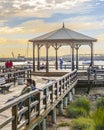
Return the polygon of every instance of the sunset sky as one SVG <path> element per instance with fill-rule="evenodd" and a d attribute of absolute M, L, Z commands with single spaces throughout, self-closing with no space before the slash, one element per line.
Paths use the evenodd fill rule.
<path fill-rule="evenodd" d="M 64 22 L 65 23 L 65 27 L 78 32 L 92 37 L 98 39 L 94 46 L 94 53 L 100 54 L 104 54 L 104 0 L 0 0 L 0 57 L 12 57 L 11 53 L 13 52 L 15 56 L 16 57 L 19 53 L 22 55 L 27 56 L 32 56 L 32 48 L 31 43 L 28 43 L 28 40 L 35 37 L 62 27 L 62 23 Z M 59 55 L 61 55 L 63 50 L 63 54 L 69 54 L 70 52 L 70 48 L 63 47 L 59 49 Z M 84 46 L 86 47 L 81 47 L 79 51 L 81 53 L 89 54 L 90 50 L 88 46 Z M 51 50 L 50 55 L 54 55 L 55 51 L 51 48 L 50 47 Z M 41 55 L 45 55 L 45 49 L 43 49 L 43 52 L 41 49 Z M 27 46 L 28 48 L 28 55 L 27 52 Z"/>

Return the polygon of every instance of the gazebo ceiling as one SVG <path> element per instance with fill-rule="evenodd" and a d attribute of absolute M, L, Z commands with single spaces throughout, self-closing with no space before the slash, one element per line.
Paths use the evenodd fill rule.
<path fill-rule="evenodd" d="M 64 26 L 61 28 L 56 30 L 45 34 L 29 40 L 31 42 L 35 42 L 33 43 L 38 42 L 45 42 L 49 41 L 50 42 L 59 41 L 66 42 L 64 41 L 69 41 L 73 42 L 71 41 L 80 42 L 96 42 L 97 40 L 93 38 L 77 32 L 64 27 Z"/>

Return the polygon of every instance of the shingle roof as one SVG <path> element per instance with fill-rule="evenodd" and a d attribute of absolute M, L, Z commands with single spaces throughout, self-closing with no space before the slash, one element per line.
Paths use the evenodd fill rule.
<path fill-rule="evenodd" d="M 56 30 L 45 34 L 37 37 L 29 40 L 30 42 L 41 41 L 57 40 L 75 40 L 90 41 L 94 41 L 95 43 L 96 39 L 93 38 L 85 35 L 77 32 L 75 31 L 73 31 L 69 29 L 63 27 L 61 28 Z"/>

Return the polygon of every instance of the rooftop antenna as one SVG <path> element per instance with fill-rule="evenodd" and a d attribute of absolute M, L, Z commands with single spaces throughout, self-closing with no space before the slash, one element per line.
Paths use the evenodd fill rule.
<path fill-rule="evenodd" d="M 64 27 L 64 23 L 63 21 L 63 27 L 62 25 L 63 29 L 65 26 Z"/>

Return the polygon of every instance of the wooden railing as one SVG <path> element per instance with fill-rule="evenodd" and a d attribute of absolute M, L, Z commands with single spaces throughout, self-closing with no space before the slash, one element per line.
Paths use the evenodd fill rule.
<path fill-rule="evenodd" d="M 94 76 L 94 84 L 99 84 L 99 83 L 104 85 L 104 69 L 95 69 L 93 74 Z"/>
<path fill-rule="evenodd" d="M 4 73 L 7 72 L 13 71 L 23 69 L 32 69 L 32 64 L 30 65 L 26 64 L 28 65 L 23 65 L 25 64 L 21 65 L 15 65 L 12 70 L 11 68 L 10 71 L 7 70 L 4 66 L 0 66 L 0 72 Z M 83 65 L 78 65 L 78 70 L 87 70 L 89 66 L 89 64 L 81 64 Z M 71 63 L 70 65 L 64 64 L 62 68 L 64 69 L 62 70 L 71 69 Z M 51 69 L 55 69 L 57 67 L 55 65 L 51 64 L 49 64 L 49 68 Z M 102 69 L 104 69 L 104 65 L 93 65 L 96 67 Z M 36 71 L 37 69 L 37 65 L 35 65 Z M 60 68 L 60 66 L 58 65 L 59 70 Z M 40 69 L 41 71 L 41 66 Z M 76 69 L 76 66 L 75 67 Z M 45 68 L 44 67 L 44 69 L 45 69 Z"/>
<path fill-rule="evenodd" d="M 27 69 L 31 69 L 32 67 L 32 65 L 27 65 L 29 64 L 23 65 L 25 64 L 21 65 L 22 64 L 13 66 L 13 68 L 7 68 L 4 66 L 0 66 L 0 72 L 2 73 L 11 72 L 19 70 Z"/>
<path fill-rule="evenodd" d="M 17 130 L 25 128 L 26 130 L 26 127 L 33 129 L 37 126 L 38 123 L 42 121 L 53 108 L 65 97 L 68 93 L 69 92 L 74 88 L 77 82 L 77 72 L 75 69 L 74 71 L 65 75 L 59 79 L 55 81 L 51 82 L 50 82 L 43 87 L 41 91 L 35 90 L 37 91 L 33 91 L 28 94 L 24 95 L 20 97 L 19 97 L 13 101 L 4 105 L 4 106 L 0 108 L 0 114 L 3 115 L 8 112 L 8 117 L 4 119 L 2 120 L 4 121 L 0 122 L 0 129 L 5 129 L 7 128 L 9 130 L 11 126 L 11 130 Z M 19 109 L 18 107 L 21 102 L 25 102 L 24 108 L 23 106 L 19 111 Z M 18 124 L 19 117 L 20 119 L 21 115 L 24 115 L 25 119 L 22 119 Z M 35 100 L 31 101 L 31 97 L 35 97 Z"/>
<path fill-rule="evenodd" d="M 21 78 L 19 77 L 23 78 L 21 77 L 26 78 L 32 77 L 31 76 L 31 69 L 25 69 L 21 70 L 17 70 L 9 72 L 1 73 L 0 72 L 0 77 L 5 77 L 6 81 L 9 82 L 13 81 L 15 83 L 17 78 Z"/>
<path fill-rule="evenodd" d="M 87 70 L 89 66 L 89 64 L 85 64 L 85 66 L 83 63 L 82 65 L 78 65 L 78 70 Z M 63 65 L 62 69 L 64 70 L 69 69 L 71 69 L 71 65 Z M 93 66 L 99 68 L 104 69 L 104 65 L 95 65 Z M 49 64 L 49 68 L 51 69 L 55 69 L 55 65 L 51 64 Z M 60 66 L 58 65 L 59 70 L 60 68 Z M 35 67 L 37 70 L 37 65 Z M 75 67 L 76 69 L 76 66 Z M 41 69 L 40 68 L 40 70 L 41 70 Z"/>

